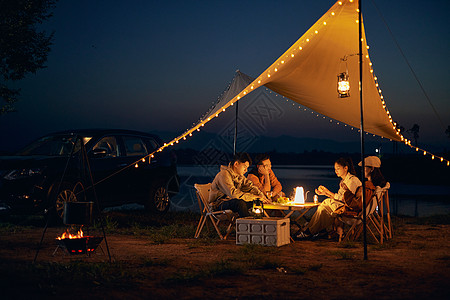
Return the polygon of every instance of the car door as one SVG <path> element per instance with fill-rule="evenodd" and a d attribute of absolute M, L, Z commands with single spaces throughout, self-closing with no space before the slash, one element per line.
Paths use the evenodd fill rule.
<path fill-rule="evenodd" d="M 93 146 L 89 153 L 91 166 L 92 175 L 95 183 L 95 187 L 99 202 L 102 207 L 108 207 L 122 204 L 126 202 L 127 197 L 126 193 L 127 189 L 124 182 L 127 176 L 124 173 L 124 169 L 128 164 L 128 162 L 119 144 L 117 136 L 113 135 L 108 135 L 100 138 Z"/>
<path fill-rule="evenodd" d="M 147 157 L 144 162 L 142 160 L 148 153 L 147 146 L 140 136 L 132 135 L 122 135 L 121 139 L 124 150 L 124 156 L 126 157 L 127 163 L 133 166 L 124 171 L 124 181 L 127 194 L 134 198 L 129 202 L 134 202 L 138 201 L 146 195 L 144 195 L 148 188 L 148 183 L 146 179 L 146 171 L 149 166 Z"/>

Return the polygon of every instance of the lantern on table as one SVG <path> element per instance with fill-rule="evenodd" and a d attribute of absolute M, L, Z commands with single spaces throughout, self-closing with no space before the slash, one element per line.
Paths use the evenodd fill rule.
<path fill-rule="evenodd" d="M 257 218 L 262 218 L 264 215 L 264 206 L 262 200 L 259 198 L 257 198 L 253 200 L 252 211 L 253 217 L 259 219 Z"/>

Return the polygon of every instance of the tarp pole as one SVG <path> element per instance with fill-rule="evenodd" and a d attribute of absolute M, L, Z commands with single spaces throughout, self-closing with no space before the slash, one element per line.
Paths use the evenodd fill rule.
<path fill-rule="evenodd" d="M 238 128 L 237 130 L 238 122 L 238 103 L 240 102 L 236 102 L 235 105 L 236 105 L 235 114 L 235 128 L 234 137 L 233 154 L 234 155 L 236 154 L 237 144 L 237 136 Z"/>
<path fill-rule="evenodd" d="M 363 215 L 363 232 L 364 254 L 364 260 L 368 260 L 367 253 L 367 234 L 366 201 L 367 201 L 365 191 L 365 177 L 364 146 L 364 126 L 363 93 L 363 76 L 362 78 L 363 71 L 363 67 L 362 38 L 362 3 L 361 5 L 362 0 L 359 0 L 359 11 L 358 15 L 359 19 L 359 59 L 360 87 L 360 113 L 361 117 L 360 126 L 361 152 L 361 160 L 362 164 L 361 168 L 362 188 Z"/>

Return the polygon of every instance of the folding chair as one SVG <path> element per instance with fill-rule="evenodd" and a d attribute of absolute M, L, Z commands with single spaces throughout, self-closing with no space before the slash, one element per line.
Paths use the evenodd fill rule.
<path fill-rule="evenodd" d="M 237 214 L 230 210 L 225 210 L 213 211 L 209 203 L 208 202 L 211 183 L 206 184 L 194 184 L 196 191 L 197 198 L 201 214 L 200 220 L 198 224 L 194 238 L 198 238 L 208 218 L 212 223 L 221 240 L 225 240 L 228 236 L 231 231 L 236 219 Z M 221 222 L 228 223 L 227 229 L 225 235 L 222 234 L 219 228 L 219 225 Z"/>
<path fill-rule="evenodd" d="M 378 204 L 378 209 L 373 213 L 373 217 L 377 222 L 379 226 L 380 238 L 380 242 L 383 243 L 383 238 L 387 239 L 392 238 L 392 228 L 390 215 L 389 200 L 388 191 L 391 183 L 387 182 L 384 188 L 377 187 L 375 192 L 377 199 Z M 386 214 L 386 222 L 383 220 Z M 384 212 L 384 208 L 386 208 L 386 213 Z"/>
<path fill-rule="evenodd" d="M 351 214 L 350 212 L 346 212 L 337 216 L 337 219 L 343 223 L 349 225 L 350 229 L 344 234 L 343 230 L 338 230 L 339 238 L 339 242 L 344 241 L 355 240 L 359 237 L 363 230 L 363 211 L 356 214 Z M 376 233 L 380 234 L 380 226 L 377 218 L 374 218 L 373 215 L 375 211 L 378 204 L 378 198 L 375 192 L 371 198 L 372 199 L 368 199 L 368 203 L 366 206 L 366 220 L 367 230 L 375 240 L 378 244 L 381 241 L 376 237 Z"/>

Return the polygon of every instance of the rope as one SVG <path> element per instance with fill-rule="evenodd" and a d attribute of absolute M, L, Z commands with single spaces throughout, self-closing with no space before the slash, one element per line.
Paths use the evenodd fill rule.
<path fill-rule="evenodd" d="M 401 55 L 405 61 L 417 82 L 419 86 L 426 98 L 429 104 L 433 110 L 443 129 L 444 130 L 446 129 L 444 124 L 441 119 L 437 111 L 431 101 L 422 84 L 411 65 L 405 55 L 398 42 L 386 21 L 381 12 L 376 5 L 373 0 L 371 1 L 378 13 L 381 19 L 386 27 Z"/>

